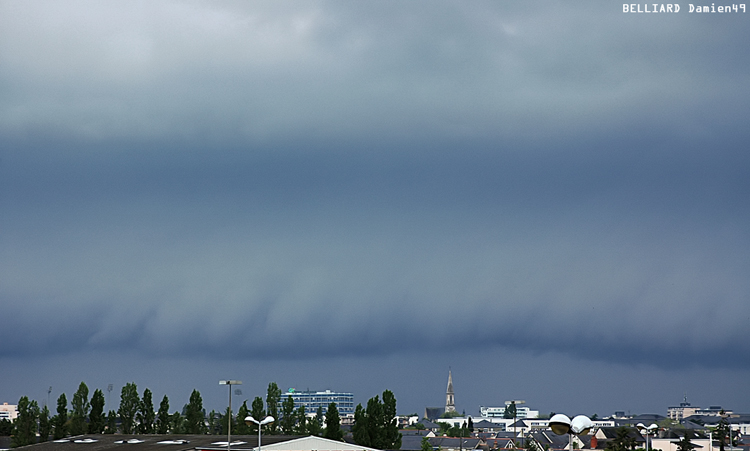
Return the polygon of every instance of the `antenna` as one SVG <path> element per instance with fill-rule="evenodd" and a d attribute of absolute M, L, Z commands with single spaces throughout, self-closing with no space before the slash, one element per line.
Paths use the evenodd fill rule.
<path fill-rule="evenodd" d="M 107 389 L 108 393 L 107 398 L 107 404 L 109 407 L 110 395 L 110 394 L 113 389 L 113 384 L 109 383 L 111 384 L 108 384 Z"/>
<path fill-rule="evenodd" d="M 50 395 L 52 391 L 52 386 L 49 386 L 48 390 L 47 391 L 47 402 L 46 406 L 48 406 L 49 405 L 49 401 Z"/>

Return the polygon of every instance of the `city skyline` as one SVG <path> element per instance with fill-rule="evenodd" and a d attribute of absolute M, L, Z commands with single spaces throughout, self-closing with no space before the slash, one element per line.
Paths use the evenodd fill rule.
<path fill-rule="evenodd" d="M 622 5 L 592 0 L 533 3 L 516 0 L 350 2 L 337 0 L 285 1 L 38 1 L 0 1 L 0 313 L 4 333 L 0 341 L 1 399 L 16 403 L 23 394 L 44 402 L 48 391 L 73 393 L 81 381 L 100 390 L 130 382 L 181 403 L 197 387 L 210 408 L 220 408 L 227 394 L 219 379 L 240 379 L 248 396 L 265 396 L 266 384 L 353 392 L 358 404 L 388 389 L 395 393 L 401 413 L 445 404 L 445 373 L 452 367 L 457 411 L 474 411 L 481 405 L 522 398 L 541 411 L 607 415 L 615 410 L 662 413 L 686 394 L 697 405 L 717 404 L 750 413 L 750 342 L 746 336 L 750 317 L 750 159 L 747 120 L 750 115 L 750 30 L 747 13 L 693 14 L 686 6 L 671 14 L 624 13 Z"/>

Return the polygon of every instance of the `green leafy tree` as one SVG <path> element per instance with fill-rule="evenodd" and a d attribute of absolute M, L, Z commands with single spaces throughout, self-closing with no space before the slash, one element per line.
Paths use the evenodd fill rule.
<path fill-rule="evenodd" d="M 421 444 L 421 451 L 433 451 L 433 448 L 429 441 L 427 437 L 422 437 Z"/>
<path fill-rule="evenodd" d="M 332 440 L 341 441 L 343 437 L 343 432 L 340 426 L 340 416 L 335 402 L 331 402 L 328 407 L 326 414 L 326 427 L 324 437 Z"/>
<path fill-rule="evenodd" d="M 365 410 L 360 403 L 355 407 L 354 418 L 354 423 L 352 426 L 353 441 L 358 445 L 366 447 L 372 447 L 372 442 L 370 437 L 369 424 L 369 419 Z"/>
<path fill-rule="evenodd" d="M 169 433 L 171 420 L 169 412 L 169 401 L 167 395 L 164 396 L 160 404 L 158 413 L 156 417 L 156 434 L 165 434 Z"/>
<path fill-rule="evenodd" d="M 382 449 L 389 449 L 393 450 L 400 449 L 402 436 L 399 431 L 396 416 L 396 401 L 392 391 L 386 390 L 383 394 L 383 401 L 377 396 L 368 400 L 367 408 L 363 409 L 360 403 L 355 410 L 355 421 L 352 430 L 354 440 L 358 445 Z"/>
<path fill-rule="evenodd" d="M 226 427 L 222 432 L 222 426 L 226 424 L 227 415 L 226 414 L 220 417 L 214 410 L 211 410 L 207 417 L 208 421 L 208 434 L 213 435 L 227 435 Z M 228 406 L 227 411 L 228 413 Z"/>
<path fill-rule="evenodd" d="M 266 400 L 266 406 L 268 414 L 277 420 L 270 424 L 268 428 L 268 433 L 273 435 L 278 433 L 278 421 L 279 417 L 278 412 L 278 406 L 281 400 L 281 391 L 275 382 L 273 382 L 268 385 Z M 253 415 L 259 422 L 263 417 L 258 418 Z"/>
<path fill-rule="evenodd" d="M 71 403 L 72 411 L 70 421 L 70 434 L 76 436 L 87 433 L 88 428 L 86 421 L 88 417 L 90 409 L 90 403 L 88 397 L 89 390 L 85 383 L 81 382 L 78 389 L 74 394 Z"/>
<path fill-rule="evenodd" d="M 228 435 L 229 420 L 231 419 L 232 424 L 231 426 L 232 432 L 233 430 L 236 435 L 240 435 L 237 431 L 236 425 L 233 417 L 230 412 L 229 408 L 228 406 L 225 412 L 221 417 L 219 421 L 220 423 L 220 429 L 219 433 L 222 435 Z"/>
<path fill-rule="evenodd" d="M 321 406 L 319 406 L 316 412 L 315 418 L 308 422 L 307 427 L 308 431 L 306 432 L 310 435 L 315 436 L 321 436 L 323 429 L 323 410 Z"/>
<path fill-rule="evenodd" d="M 383 403 L 382 434 L 382 443 L 384 447 L 379 449 L 399 450 L 401 446 L 402 440 L 402 435 L 399 431 L 397 418 L 396 401 L 394 394 L 389 390 L 385 390 L 382 395 Z"/>
<path fill-rule="evenodd" d="M 681 440 L 677 442 L 677 451 L 693 451 L 697 446 L 691 442 L 692 435 L 692 431 L 686 429 L 684 435 Z"/>
<path fill-rule="evenodd" d="M 100 434 L 104 431 L 106 424 L 106 419 L 104 411 L 105 403 L 105 398 L 102 391 L 100 389 L 96 389 L 91 399 L 89 417 L 88 432 L 92 434 Z"/>
<path fill-rule="evenodd" d="M 720 451 L 724 451 L 725 447 L 725 443 L 729 437 L 730 431 L 729 425 L 727 420 L 725 416 L 725 412 L 722 410 L 720 413 L 721 419 L 716 427 L 713 432 L 713 437 L 719 441 L 719 447 Z"/>
<path fill-rule="evenodd" d="M 615 430 L 615 438 L 606 444 L 606 449 L 609 451 L 622 451 L 635 450 L 636 442 L 634 435 L 628 427 L 622 426 Z"/>
<path fill-rule="evenodd" d="M 0 419 L 0 436 L 11 436 L 13 432 L 13 424 L 9 419 L 3 418 L 4 419 Z"/>
<path fill-rule="evenodd" d="M 186 419 L 181 413 L 176 411 L 172 414 L 171 419 L 171 424 L 172 434 L 183 434 L 187 433 L 186 428 Z"/>
<path fill-rule="evenodd" d="M 282 415 L 280 423 L 281 431 L 282 434 L 290 435 L 294 433 L 295 423 L 296 418 L 294 414 L 294 401 L 291 395 L 289 395 L 286 400 L 283 401 L 282 406 Z"/>
<path fill-rule="evenodd" d="M 52 423 L 50 417 L 50 412 L 47 406 L 45 405 L 40 412 L 39 417 L 39 442 L 45 442 L 49 440 L 49 437 L 52 431 Z"/>
<path fill-rule="evenodd" d="M 510 401 L 512 402 L 508 405 L 507 405 L 504 411 L 504 419 L 513 419 L 515 418 L 517 414 L 517 410 L 516 406 L 515 401 Z"/>
<path fill-rule="evenodd" d="M 308 432 L 307 422 L 307 418 L 304 405 L 300 405 L 298 409 L 296 410 L 294 415 L 296 420 L 296 425 L 294 431 L 295 434 L 300 435 L 306 435 Z"/>
<path fill-rule="evenodd" d="M 140 406 L 140 399 L 137 391 L 137 387 L 135 383 L 127 383 L 121 390 L 121 399 L 119 408 L 117 412 L 121 423 L 121 429 L 123 434 L 132 434 L 137 432 L 135 426 L 136 415 Z"/>
<path fill-rule="evenodd" d="M 67 399 L 64 393 L 61 393 L 57 401 L 57 415 L 53 419 L 53 438 L 56 440 L 61 439 L 67 436 L 67 424 L 68 420 Z"/>
<path fill-rule="evenodd" d="M 203 434 L 206 432 L 205 421 L 205 414 L 203 408 L 202 398 L 198 390 L 194 389 L 190 397 L 190 400 L 186 408 L 185 421 L 186 434 Z"/>
<path fill-rule="evenodd" d="M 14 426 L 12 421 L 6 418 L 2 418 L 1 420 L 0 418 L 0 437 L 10 437 L 13 433 Z"/>
<path fill-rule="evenodd" d="M 141 434 L 153 434 L 154 430 L 155 416 L 152 392 L 147 388 L 143 391 L 143 396 L 139 403 L 137 415 L 136 417 L 138 422 L 138 429 Z"/>
<path fill-rule="evenodd" d="M 250 415 L 247 405 L 247 400 L 245 400 L 238 410 L 236 421 L 236 426 L 233 426 L 233 432 L 235 430 L 237 435 L 246 435 L 250 434 L 250 430 L 249 426 L 245 422 L 245 418 Z M 261 400 L 261 410 L 262 408 L 262 398 Z"/>
<path fill-rule="evenodd" d="M 263 401 L 261 397 L 255 397 L 251 405 L 251 411 L 250 415 L 257 420 L 260 421 L 266 417 L 266 414 L 264 408 Z M 257 433 L 257 425 L 253 424 L 247 428 L 252 432 Z"/>
<path fill-rule="evenodd" d="M 36 401 L 29 401 L 28 397 L 24 396 L 20 398 L 17 407 L 18 415 L 14 422 L 13 434 L 11 444 L 14 447 L 26 446 L 36 442 L 37 424 L 37 419 L 39 415 L 39 409 Z"/>
<path fill-rule="evenodd" d="M 113 410 L 109 410 L 106 420 L 106 427 L 104 433 L 107 434 L 115 434 L 117 431 L 117 413 Z"/>

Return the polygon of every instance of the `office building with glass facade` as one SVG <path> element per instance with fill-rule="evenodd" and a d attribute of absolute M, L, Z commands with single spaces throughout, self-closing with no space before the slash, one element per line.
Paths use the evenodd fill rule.
<path fill-rule="evenodd" d="M 304 405 L 306 414 L 314 414 L 320 406 L 325 416 L 328 406 L 331 402 L 335 403 L 340 416 L 344 417 L 349 415 L 353 416 L 355 408 L 354 404 L 353 393 L 334 392 L 330 390 L 320 391 L 298 391 L 291 387 L 282 397 L 279 409 L 281 411 L 281 405 L 290 395 L 294 401 L 295 410 Z"/>

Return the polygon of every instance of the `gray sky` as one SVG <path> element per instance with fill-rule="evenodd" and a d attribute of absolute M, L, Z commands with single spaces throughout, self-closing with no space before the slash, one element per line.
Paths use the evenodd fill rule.
<path fill-rule="evenodd" d="M 209 409 L 223 409 L 227 392 L 218 379 L 244 379 L 243 397 L 264 396 L 268 381 L 286 387 L 354 391 L 357 403 L 390 388 L 396 395 L 400 414 L 444 404 L 448 368 L 452 367 L 458 408 L 476 416 L 479 407 L 521 398 L 538 410 L 609 415 L 615 410 L 664 414 L 686 394 L 691 402 L 750 412 L 750 344 L 747 328 L 750 318 L 750 163 L 747 122 L 750 112 L 750 31 L 748 14 L 690 14 L 686 3 L 679 14 L 623 14 L 621 4 L 596 1 L 530 3 L 521 1 L 31 2 L 0 0 L 0 314 L 2 320 L 0 401 L 16 402 L 22 394 L 45 402 L 48 388 L 71 395 L 82 380 L 92 389 L 114 384 L 113 408 L 126 381 L 169 397 L 177 410 L 198 387 Z"/>

